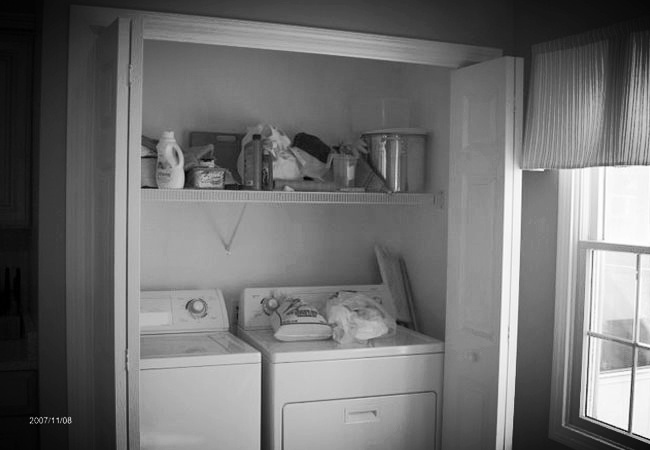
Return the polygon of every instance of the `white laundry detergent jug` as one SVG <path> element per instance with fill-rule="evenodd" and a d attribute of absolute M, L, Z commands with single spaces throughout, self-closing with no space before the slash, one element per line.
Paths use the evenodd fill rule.
<path fill-rule="evenodd" d="M 159 189 L 178 189 L 184 187 L 184 159 L 182 151 L 175 140 L 173 131 L 164 131 L 156 147 L 157 151 L 156 181 Z"/>

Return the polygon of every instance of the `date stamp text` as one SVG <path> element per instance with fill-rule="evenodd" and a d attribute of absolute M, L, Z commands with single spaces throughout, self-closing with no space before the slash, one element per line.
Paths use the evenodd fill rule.
<path fill-rule="evenodd" d="M 68 416 L 69 417 L 39 416 L 35 417 L 29 417 L 29 425 L 40 425 L 57 424 L 70 425 L 72 422 L 72 418 Z"/>

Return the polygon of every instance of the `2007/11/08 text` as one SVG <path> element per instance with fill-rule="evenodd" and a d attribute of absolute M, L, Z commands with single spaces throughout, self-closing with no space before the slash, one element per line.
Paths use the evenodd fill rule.
<path fill-rule="evenodd" d="M 69 417 L 60 417 L 42 416 L 37 417 L 29 417 L 29 424 L 35 425 L 50 424 L 63 424 L 68 425 L 72 423 L 72 418 L 68 416 Z"/>

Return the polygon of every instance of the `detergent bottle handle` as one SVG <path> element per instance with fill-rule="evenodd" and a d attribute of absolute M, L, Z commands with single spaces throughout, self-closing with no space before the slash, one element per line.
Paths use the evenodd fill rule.
<path fill-rule="evenodd" d="M 178 166 L 183 167 L 184 165 L 184 156 L 181 149 L 180 148 L 177 144 L 171 145 L 174 158 L 174 161 L 177 163 L 173 165 L 176 167 Z"/>

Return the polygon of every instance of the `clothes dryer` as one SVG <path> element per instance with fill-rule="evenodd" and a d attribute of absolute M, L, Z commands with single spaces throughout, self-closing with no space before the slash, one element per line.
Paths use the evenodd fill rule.
<path fill-rule="evenodd" d="M 282 342 L 275 339 L 268 318 L 263 310 L 264 299 L 279 294 L 301 299 L 322 309 L 327 299 L 340 290 L 357 291 L 381 301 L 391 294 L 384 285 L 352 286 L 251 288 L 243 290 L 238 311 L 238 335 L 262 353 L 262 449 L 291 450 L 344 448 L 350 450 L 371 448 L 391 450 L 401 448 L 428 450 L 440 448 L 444 342 L 399 326 L 394 336 L 372 339 L 366 344 L 339 344 L 332 340 L 291 342 Z"/>

